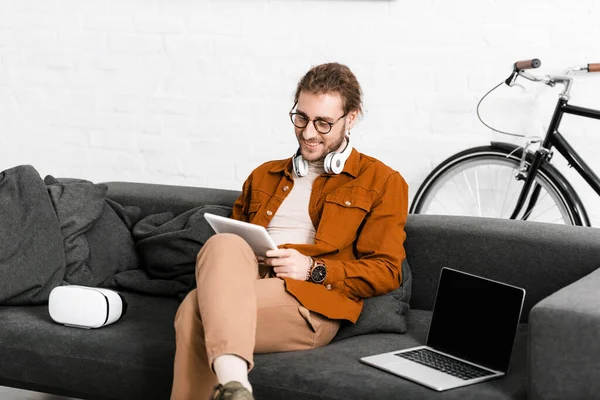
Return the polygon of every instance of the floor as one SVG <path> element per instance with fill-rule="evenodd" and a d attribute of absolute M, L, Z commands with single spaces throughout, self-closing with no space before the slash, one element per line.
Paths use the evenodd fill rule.
<path fill-rule="evenodd" d="M 18 389 L 0 386 L 0 399 L 3 400 L 77 400 L 77 399 L 36 392 Z"/>

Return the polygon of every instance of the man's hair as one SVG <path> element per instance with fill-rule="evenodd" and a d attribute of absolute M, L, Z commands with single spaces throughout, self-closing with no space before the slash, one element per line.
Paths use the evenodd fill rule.
<path fill-rule="evenodd" d="M 301 92 L 303 91 L 320 94 L 335 92 L 339 93 L 342 99 L 343 112 L 346 114 L 354 110 L 358 110 L 361 115 L 363 113 L 362 106 L 362 90 L 355 76 L 347 66 L 337 63 L 325 63 L 312 68 L 299 80 L 295 96 L 295 103 L 297 103 Z"/>

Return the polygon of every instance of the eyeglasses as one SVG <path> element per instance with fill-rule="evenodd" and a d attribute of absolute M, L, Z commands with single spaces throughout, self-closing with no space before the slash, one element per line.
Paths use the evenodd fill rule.
<path fill-rule="evenodd" d="M 334 122 L 329 122 L 319 118 L 313 119 L 312 121 L 316 131 L 322 134 L 328 134 L 336 123 L 348 114 L 344 114 Z M 305 115 L 301 113 L 293 112 L 289 113 L 291 121 L 295 127 L 300 128 L 305 128 L 311 120 Z"/>

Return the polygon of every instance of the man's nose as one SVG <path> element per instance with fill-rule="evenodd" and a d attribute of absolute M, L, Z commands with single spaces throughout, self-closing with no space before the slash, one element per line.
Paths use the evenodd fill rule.
<path fill-rule="evenodd" d="M 302 136 L 304 140 L 309 140 L 319 135 L 319 134 L 314 125 L 312 121 L 309 121 L 309 122 L 302 132 Z"/>

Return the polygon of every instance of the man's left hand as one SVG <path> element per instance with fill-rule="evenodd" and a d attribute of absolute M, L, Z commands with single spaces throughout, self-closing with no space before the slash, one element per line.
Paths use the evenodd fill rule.
<path fill-rule="evenodd" d="M 288 278 L 305 281 L 311 262 L 309 257 L 304 255 L 293 249 L 278 249 L 267 251 L 263 263 L 272 267 L 277 277 L 282 278 Z"/>

